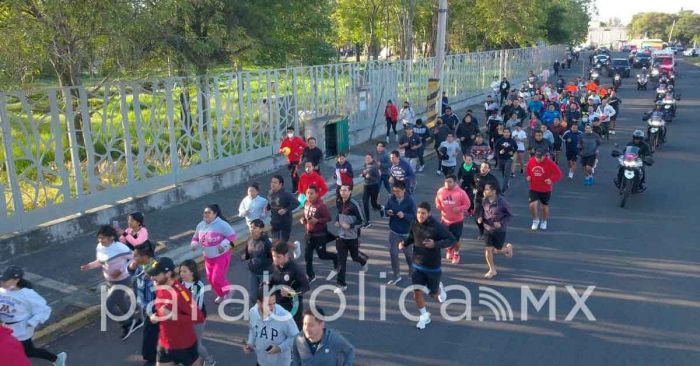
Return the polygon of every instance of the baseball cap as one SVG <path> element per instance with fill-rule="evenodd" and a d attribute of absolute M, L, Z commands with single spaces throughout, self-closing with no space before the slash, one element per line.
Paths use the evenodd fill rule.
<path fill-rule="evenodd" d="M 24 275 L 24 270 L 20 267 L 12 265 L 7 268 L 0 277 L 0 281 L 5 281 L 13 279 L 22 279 Z"/>
<path fill-rule="evenodd" d="M 545 156 L 544 151 L 538 149 L 537 151 L 536 149 L 535 156 L 537 158 L 541 158 Z"/>
<path fill-rule="evenodd" d="M 155 276 L 159 274 L 174 270 L 175 266 L 173 260 L 167 257 L 161 257 L 156 261 L 148 271 L 148 276 Z"/>

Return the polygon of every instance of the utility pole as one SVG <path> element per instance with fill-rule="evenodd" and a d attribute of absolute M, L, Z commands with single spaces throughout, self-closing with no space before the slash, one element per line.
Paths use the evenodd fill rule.
<path fill-rule="evenodd" d="M 445 44 L 447 21 L 447 16 L 448 4 L 447 0 L 439 0 L 438 15 L 438 23 L 436 43 L 436 58 L 435 67 L 429 80 L 428 87 L 427 126 L 432 127 L 437 119 L 437 112 L 438 98 L 441 103 L 441 80 L 445 56 Z"/>
<path fill-rule="evenodd" d="M 672 24 L 672 27 L 671 27 L 669 35 L 668 42 L 669 44 L 672 40 L 672 37 L 676 22 L 676 20 L 675 18 Z"/>

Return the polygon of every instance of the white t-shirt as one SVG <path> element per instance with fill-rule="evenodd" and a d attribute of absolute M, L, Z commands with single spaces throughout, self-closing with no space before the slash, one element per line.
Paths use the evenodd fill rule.
<path fill-rule="evenodd" d="M 523 130 L 517 131 L 519 130 L 513 130 L 512 133 L 512 138 L 516 141 L 517 145 L 517 150 L 520 151 L 525 151 L 525 144 L 527 141 L 527 135 L 525 131 Z"/>
<path fill-rule="evenodd" d="M 460 150 L 460 144 L 455 140 L 451 143 L 446 142 L 448 141 L 443 141 L 440 145 L 440 147 L 445 147 L 447 151 L 448 159 L 442 160 L 441 165 L 448 167 L 452 167 L 456 166 L 457 162 L 456 158 L 459 150 Z"/>

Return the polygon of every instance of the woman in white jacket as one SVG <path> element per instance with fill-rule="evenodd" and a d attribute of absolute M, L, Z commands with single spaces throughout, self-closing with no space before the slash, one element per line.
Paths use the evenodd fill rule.
<path fill-rule="evenodd" d="M 35 328 L 47 321 L 51 313 L 51 309 L 47 304 L 46 300 L 33 290 L 31 284 L 24 279 L 24 272 L 21 267 L 11 266 L 0 276 L 0 321 L 6 325 L 12 328 L 14 337 L 20 341 L 27 357 L 43 359 L 52 362 L 54 366 L 64 366 L 67 356 L 64 351 L 57 355 L 44 349 L 36 348 L 32 341 Z"/>
<path fill-rule="evenodd" d="M 408 125 L 413 125 L 415 117 L 415 113 L 414 111 L 410 106 L 409 102 L 405 100 L 403 107 L 400 111 L 399 114 L 398 119 L 402 124 L 405 130 Z"/>

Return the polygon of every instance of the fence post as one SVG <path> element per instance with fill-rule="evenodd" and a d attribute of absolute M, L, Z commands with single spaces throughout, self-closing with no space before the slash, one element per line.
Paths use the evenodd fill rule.
<path fill-rule="evenodd" d="M 126 88 L 124 82 L 119 83 L 121 120 L 122 128 L 124 132 L 124 151 L 126 163 L 127 178 L 129 183 L 133 183 L 137 180 L 135 178 L 134 165 L 135 163 L 131 149 L 131 136 L 130 125 L 128 115 L 129 108 L 126 98 Z M 135 117 L 135 128 L 138 138 L 138 162 L 140 174 L 140 178 L 145 178 L 145 171 L 143 159 L 143 155 L 145 151 L 145 145 L 143 137 L 143 131 L 141 131 L 141 126 L 136 122 L 140 120 L 140 106 L 136 107 L 138 104 L 138 95 L 135 88 L 136 83 L 132 83 L 133 92 L 132 99 L 135 107 L 134 111 Z"/>
<path fill-rule="evenodd" d="M 21 218 L 24 213 L 24 206 L 17 176 L 16 168 L 14 164 L 13 153 L 11 146 L 11 141 L 13 141 L 10 122 L 7 113 L 7 100 L 6 102 L 7 94 L 3 93 L 0 96 L 0 120 L 3 137 L 3 144 L 5 156 L 5 163 L 8 173 L 8 180 L 12 194 L 12 200 L 16 217 Z M 4 190 L 3 192 L 3 203 L 4 201 Z"/>
<path fill-rule="evenodd" d="M 168 126 L 169 138 L 170 155 L 171 171 L 174 176 L 175 182 L 178 182 L 179 165 L 177 141 L 176 139 L 177 133 L 175 126 L 174 105 L 173 99 L 174 87 L 174 79 L 169 78 L 164 81 L 164 88 L 166 103 L 167 122 Z"/>

